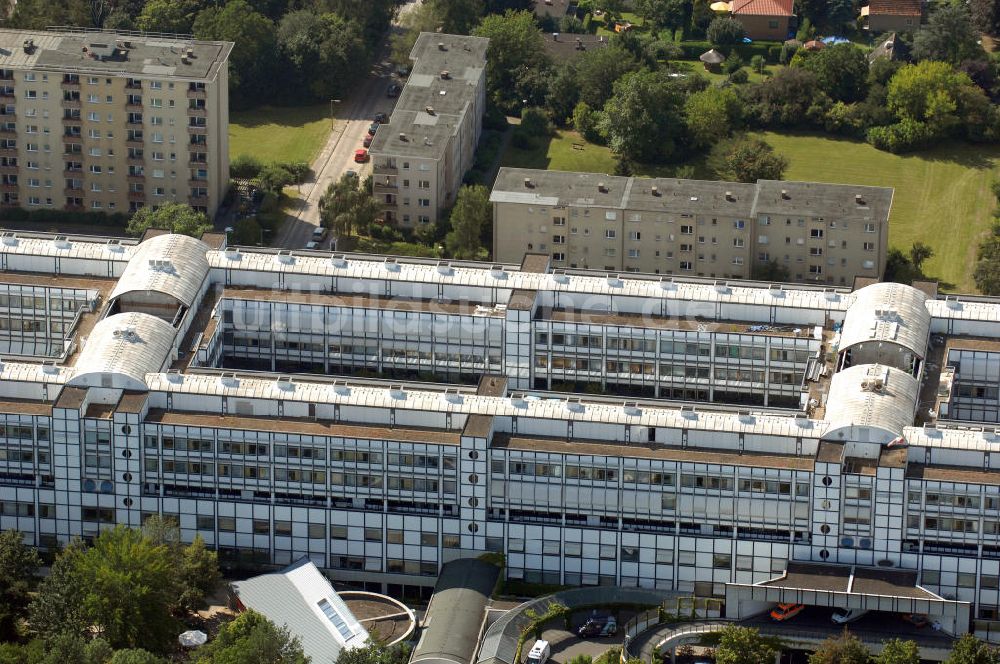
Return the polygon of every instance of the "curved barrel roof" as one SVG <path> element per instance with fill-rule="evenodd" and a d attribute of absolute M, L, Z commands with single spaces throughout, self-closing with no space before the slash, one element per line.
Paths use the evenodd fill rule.
<path fill-rule="evenodd" d="M 869 285 L 855 292 L 853 304 L 847 310 L 841 332 L 840 350 L 859 344 L 872 341 L 894 343 L 911 351 L 921 358 L 925 356 L 931 317 L 925 303 L 927 295 L 921 291 L 903 284 L 885 282 Z"/>
<path fill-rule="evenodd" d="M 857 365 L 843 370 L 834 375 L 831 381 L 826 402 L 826 416 L 829 426 L 822 438 L 829 440 L 848 440 L 885 443 L 901 435 L 904 429 L 912 425 L 919 391 L 919 382 L 907 372 L 891 367 L 880 365 Z M 869 428 L 868 436 L 864 435 L 860 428 Z"/>
<path fill-rule="evenodd" d="M 146 374 L 160 372 L 170 356 L 176 331 L 171 324 L 145 313 L 132 312 L 113 315 L 101 320 L 94 326 L 76 360 L 74 376 L 67 384 L 79 386 L 110 387 L 144 391 L 148 389 L 145 380 Z M 101 377 L 110 377 L 111 385 Z"/>
<path fill-rule="evenodd" d="M 141 292 L 157 292 L 171 296 L 188 308 L 192 305 L 210 269 L 207 254 L 210 248 L 199 240 L 179 234 L 165 234 L 148 239 L 140 244 L 125 268 L 110 296 L 112 300 L 126 293 Z"/>

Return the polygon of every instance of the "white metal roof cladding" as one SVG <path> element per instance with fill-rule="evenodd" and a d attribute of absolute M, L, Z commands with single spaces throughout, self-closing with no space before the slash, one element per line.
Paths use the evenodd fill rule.
<path fill-rule="evenodd" d="M 51 237 L 24 237 L 11 233 L 0 238 L 0 253 L 13 256 L 53 257 L 96 260 L 129 261 L 137 250 L 137 245 L 124 243 L 118 239 L 107 240 L 85 239 L 59 236 Z M 7 269 L 22 269 L 10 267 Z"/>
<path fill-rule="evenodd" d="M 834 375 L 831 381 L 826 403 L 826 416 L 830 425 L 823 438 L 834 440 L 853 440 L 867 442 L 857 431 L 849 431 L 853 427 L 869 428 L 883 431 L 885 440 L 873 440 L 869 442 L 886 442 L 896 437 L 912 424 L 919 391 L 919 382 L 907 373 L 892 367 L 877 365 L 856 365 L 843 370 Z"/>
<path fill-rule="evenodd" d="M 1000 426 L 993 426 L 986 424 L 980 428 L 972 427 L 967 428 L 933 427 L 907 427 L 903 433 L 904 438 L 911 447 L 928 447 L 983 452 L 1000 452 Z"/>
<path fill-rule="evenodd" d="M 212 268 L 256 272 L 311 275 L 335 278 L 443 285 L 488 287 L 502 289 L 520 289 L 556 292 L 705 301 L 732 304 L 752 304 L 805 309 L 845 311 L 853 300 L 853 295 L 841 290 L 798 289 L 787 285 L 780 289 L 732 284 L 695 283 L 669 280 L 629 278 L 626 274 L 612 280 L 598 274 L 545 274 L 522 272 L 515 269 L 493 270 L 491 264 L 483 263 L 477 266 L 464 263 L 443 271 L 434 263 L 360 259 L 352 256 L 334 260 L 329 256 L 294 254 L 281 261 L 274 253 L 242 251 L 209 251 L 208 261 Z"/>
<path fill-rule="evenodd" d="M 974 300 L 964 300 L 959 296 L 950 296 L 946 299 L 928 300 L 926 306 L 932 318 L 997 322 L 1000 321 L 1000 302 L 990 302 Z"/>
<path fill-rule="evenodd" d="M 300 638 L 304 651 L 316 664 L 334 664 L 342 648 L 362 647 L 370 636 L 313 562 L 303 559 L 278 573 L 267 574 L 232 583 L 233 587 L 244 605 L 259 612 L 280 626 L 285 625 L 293 635 Z M 351 636 L 346 637 L 320 609 L 318 604 L 324 600 L 334 616 L 340 617 L 341 628 Z"/>
<path fill-rule="evenodd" d="M 161 371 L 170 357 L 176 332 L 172 325 L 158 318 L 144 313 L 130 312 L 107 317 L 95 325 L 82 348 L 75 364 L 73 377 L 67 382 L 72 385 L 106 387 L 141 390 L 146 390 L 145 375 Z M 106 376 L 111 379 L 111 386 L 101 379 Z"/>
<path fill-rule="evenodd" d="M 925 293 L 907 285 L 895 283 L 875 283 L 854 292 L 854 300 L 847 312 L 842 328 L 840 348 L 845 349 L 857 344 L 873 341 L 893 343 L 908 349 L 920 357 L 925 356 L 931 316 L 925 304 L 927 297 Z"/>
<path fill-rule="evenodd" d="M 361 387 L 295 380 L 291 383 L 275 380 L 237 376 L 234 380 L 222 381 L 220 375 L 196 374 L 160 374 L 145 376 L 150 391 L 257 399 L 272 401 L 336 404 L 463 414 L 474 414 L 686 429 L 819 438 L 827 426 L 827 422 L 799 417 L 739 411 L 702 411 L 644 405 L 626 409 L 623 404 L 599 403 L 576 399 L 541 399 L 471 395 L 446 395 L 439 391 L 392 390 L 387 387 Z"/>
<path fill-rule="evenodd" d="M 199 240 L 179 234 L 167 234 L 150 238 L 139 245 L 111 294 L 111 300 L 126 293 L 150 291 L 169 295 L 188 307 L 192 305 L 210 269 L 206 255 L 210 248 Z"/>

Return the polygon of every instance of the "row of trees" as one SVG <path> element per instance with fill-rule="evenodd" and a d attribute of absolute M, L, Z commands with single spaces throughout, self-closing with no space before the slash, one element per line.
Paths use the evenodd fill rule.
<path fill-rule="evenodd" d="M 292 101 L 327 100 L 347 92 L 368 71 L 360 64 L 370 59 L 403 0 L 160 0 L 159 0 L 19 0 L 9 22 L 12 27 L 37 29 L 57 25 L 193 34 L 197 39 L 234 41 L 235 45 L 230 58 L 230 84 L 234 106 L 253 105 L 264 99 L 284 98 Z"/>
<path fill-rule="evenodd" d="M 919 648 L 915 642 L 898 638 L 883 642 L 881 651 L 874 656 L 863 643 L 845 629 L 843 633 L 824 641 L 817 650 L 809 656 L 809 664 L 921 664 Z M 756 628 L 729 626 L 719 632 L 715 656 L 715 664 L 772 664 L 781 647 L 779 640 L 762 637 Z M 981 641 L 971 634 L 965 634 L 956 641 L 945 664 L 1000 664 L 1000 650 Z"/>

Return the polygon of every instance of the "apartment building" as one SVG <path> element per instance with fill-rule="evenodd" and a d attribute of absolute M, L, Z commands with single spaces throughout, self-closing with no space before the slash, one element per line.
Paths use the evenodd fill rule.
<path fill-rule="evenodd" d="M 880 278 L 885 267 L 892 188 L 765 180 L 752 184 L 672 179 L 627 178 L 599 174 L 501 168 L 490 195 L 494 206 L 494 254 L 499 261 L 516 261 L 526 252 L 549 253 L 556 267 L 732 279 L 749 279 L 771 263 L 787 270 L 789 281 L 849 285 L 855 277 Z"/>
<path fill-rule="evenodd" d="M 413 67 L 387 124 L 380 126 L 369 149 L 373 163 L 373 194 L 384 206 L 385 221 L 407 228 L 436 222 L 442 210 L 453 204 L 464 175 L 473 166 L 475 149 L 480 136 L 485 105 L 485 59 L 488 39 L 475 37 L 421 32 L 410 55 Z"/>
<path fill-rule="evenodd" d="M 0 528 L 18 528 L 43 548 L 161 513 L 178 518 L 185 540 L 200 533 L 228 565 L 286 565 L 304 555 L 344 583 L 399 593 L 428 594 L 442 563 L 491 551 L 504 552 L 508 578 L 565 585 L 615 585 L 665 589 L 725 601 L 728 616 L 741 615 L 809 593 L 810 603 L 929 614 L 950 634 L 971 630 L 992 638 L 1000 625 L 1000 481 L 993 395 L 960 391 L 962 385 L 988 384 L 1000 347 L 1000 299 L 938 295 L 932 288 L 860 281 L 856 289 L 553 269 L 549 256 L 532 254 L 516 265 L 226 248 L 223 237 L 152 236 L 142 242 L 9 233 L 0 242 Z M 976 415 L 959 408 L 978 398 Z"/>
<path fill-rule="evenodd" d="M 186 203 L 212 216 L 228 187 L 228 59 L 233 43 L 197 41 L 176 36 L 75 30 L 31 31 L 0 29 L 0 206 L 122 213 L 170 202 Z"/>

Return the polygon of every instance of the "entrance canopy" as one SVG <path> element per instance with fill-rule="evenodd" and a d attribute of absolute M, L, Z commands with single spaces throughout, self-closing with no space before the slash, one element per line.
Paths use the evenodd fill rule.
<path fill-rule="evenodd" d="M 797 603 L 834 609 L 855 609 L 903 614 L 915 613 L 927 615 L 931 621 L 940 623 L 944 631 L 954 634 L 968 625 L 970 606 L 968 602 L 947 600 L 918 585 L 916 571 L 788 561 L 785 573 L 779 577 L 755 584 L 726 583 L 726 608 L 728 618 L 744 619 L 763 612 L 779 603 Z"/>

